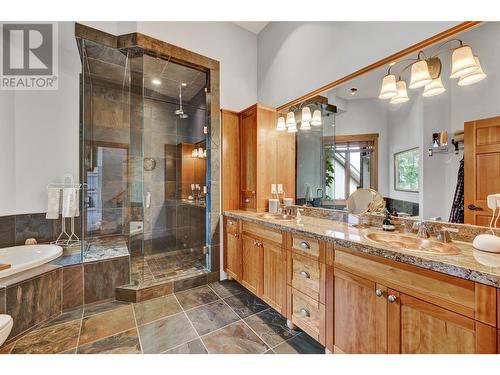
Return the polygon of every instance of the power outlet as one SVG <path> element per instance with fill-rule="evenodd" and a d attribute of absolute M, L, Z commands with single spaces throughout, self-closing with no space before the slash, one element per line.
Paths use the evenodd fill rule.
<path fill-rule="evenodd" d="M 283 194 L 283 184 L 277 184 L 277 193 L 279 194 Z"/>
<path fill-rule="evenodd" d="M 277 194 L 277 188 L 276 184 L 271 184 L 271 194 Z"/>

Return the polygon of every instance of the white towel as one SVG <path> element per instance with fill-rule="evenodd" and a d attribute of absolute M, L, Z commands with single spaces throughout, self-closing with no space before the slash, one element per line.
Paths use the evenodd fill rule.
<path fill-rule="evenodd" d="M 79 190 L 76 188 L 63 188 L 62 214 L 62 217 L 70 217 L 68 218 L 79 216 Z"/>
<path fill-rule="evenodd" d="M 60 206 L 60 188 L 56 188 L 52 187 L 47 189 L 48 197 L 48 204 L 46 216 L 47 219 L 57 219 L 59 218 Z"/>

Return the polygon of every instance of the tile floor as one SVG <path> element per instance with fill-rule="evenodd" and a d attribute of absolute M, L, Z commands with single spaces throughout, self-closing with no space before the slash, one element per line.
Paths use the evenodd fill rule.
<path fill-rule="evenodd" d="M 131 279 L 141 285 L 148 285 L 167 280 L 199 275 L 207 273 L 205 266 L 205 256 L 201 249 L 182 249 L 184 250 L 170 251 L 158 254 L 144 256 L 138 256 L 132 257 L 131 274 Z"/>
<path fill-rule="evenodd" d="M 0 353 L 54 353 L 75 354 L 106 353 L 151 354 L 155 353 L 178 354 L 234 353 L 251 354 L 295 354 L 324 354 L 324 348 L 302 332 L 288 329 L 284 318 L 262 301 L 245 290 L 237 282 L 223 281 L 135 304 L 119 302 L 109 302 L 67 312 L 15 342 L 0 348 Z"/>

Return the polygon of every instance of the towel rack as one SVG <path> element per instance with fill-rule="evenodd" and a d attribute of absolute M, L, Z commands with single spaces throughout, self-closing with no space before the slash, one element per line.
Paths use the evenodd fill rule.
<path fill-rule="evenodd" d="M 75 218 L 74 216 L 70 218 L 70 234 L 66 230 L 66 218 L 61 215 L 61 232 L 55 241 L 52 241 L 51 244 L 61 245 L 66 246 L 76 246 L 80 244 L 80 238 L 76 235 L 75 230 Z M 74 188 L 80 190 L 84 184 L 74 184 L 74 178 L 72 174 L 67 173 L 62 176 L 60 183 L 54 183 L 54 182 L 47 184 L 46 188 L 57 188 L 61 189 L 66 188 Z"/>

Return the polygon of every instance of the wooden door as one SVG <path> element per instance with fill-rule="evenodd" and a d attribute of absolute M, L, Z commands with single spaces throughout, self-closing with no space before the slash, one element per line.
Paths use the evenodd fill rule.
<path fill-rule="evenodd" d="M 261 295 L 263 266 L 263 248 L 260 241 L 246 235 L 242 235 L 241 249 L 242 269 L 241 284 L 253 293 L 259 296 Z"/>
<path fill-rule="evenodd" d="M 492 211 L 487 206 L 486 197 L 490 194 L 500 193 L 500 116 L 492 118 L 474 121 L 465 123 L 464 129 L 464 223 L 485 226 L 489 225 Z"/>
<path fill-rule="evenodd" d="M 257 171 L 257 107 L 255 106 L 240 114 L 240 186 L 241 190 L 240 199 L 240 207 L 255 209 L 256 207 Z"/>
<path fill-rule="evenodd" d="M 286 316 L 286 251 L 279 246 L 267 242 L 263 242 L 263 292 L 262 299 L 272 307 Z"/>
<path fill-rule="evenodd" d="M 487 325 L 424 301 L 393 290 L 388 290 L 388 296 L 394 296 L 396 300 L 388 303 L 388 351 L 392 354 L 457 354 L 496 353 L 496 328 Z"/>
<path fill-rule="evenodd" d="M 239 280 L 241 276 L 241 243 L 240 239 L 241 235 L 238 233 L 230 233 L 226 232 L 226 243 L 224 251 L 226 252 L 226 268 L 225 270 L 227 274 L 236 280 Z"/>
<path fill-rule="evenodd" d="M 334 351 L 342 353 L 371 354 L 387 352 L 387 288 L 374 282 L 335 268 L 334 273 L 335 278 L 334 331 Z"/>
<path fill-rule="evenodd" d="M 239 209 L 240 205 L 240 143 L 239 114 L 235 112 L 225 110 L 221 110 L 221 197 L 222 211 Z"/>

